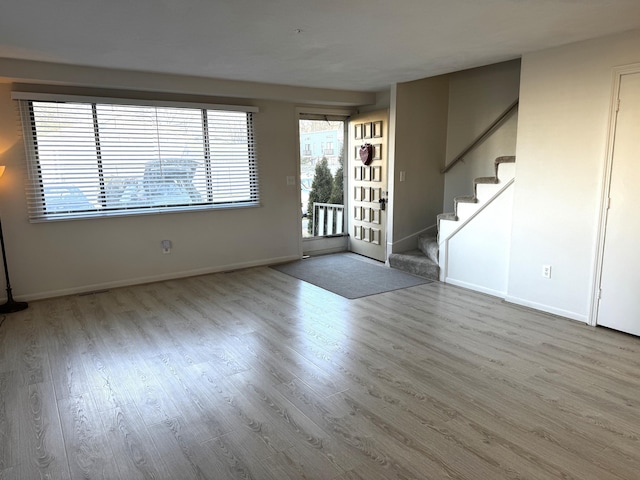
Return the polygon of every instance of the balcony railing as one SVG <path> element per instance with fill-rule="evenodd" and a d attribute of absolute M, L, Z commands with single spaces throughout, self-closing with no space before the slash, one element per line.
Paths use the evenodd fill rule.
<path fill-rule="evenodd" d="M 313 217 L 313 236 L 325 236 L 343 234 L 344 232 L 344 205 L 321 203 L 314 202 Z"/>

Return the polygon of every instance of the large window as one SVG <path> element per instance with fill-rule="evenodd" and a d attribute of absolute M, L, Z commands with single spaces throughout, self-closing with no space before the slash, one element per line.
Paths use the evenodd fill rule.
<path fill-rule="evenodd" d="M 256 152 L 253 123 L 253 108 L 202 108 L 132 104 L 124 101 L 63 101 L 20 99 L 29 163 L 29 184 L 27 190 L 30 218 L 35 221 L 42 220 L 245 206 L 255 206 L 259 203 Z"/>

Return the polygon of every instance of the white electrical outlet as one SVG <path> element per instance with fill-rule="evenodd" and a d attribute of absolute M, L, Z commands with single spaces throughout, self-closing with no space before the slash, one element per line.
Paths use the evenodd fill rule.
<path fill-rule="evenodd" d="M 171 252 L 171 241 L 169 240 L 163 240 L 161 241 L 162 253 L 165 254 L 170 254 Z"/>
<path fill-rule="evenodd" d="M 542 276 L 545 278 L 550 279 L 551 277 L 551 265 L 543 265 L 542 268 Z"/>

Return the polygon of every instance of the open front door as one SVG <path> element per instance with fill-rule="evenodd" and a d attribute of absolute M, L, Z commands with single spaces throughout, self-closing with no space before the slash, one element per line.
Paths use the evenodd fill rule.
<path fill-rule="evenodd" d="M 388 126 L 388 112 L 384 110 L 351 117 L 348 132 L 348 148 L 346 153 L 348 160 L 348 189 L 345 195 L 348 199 L 349 212 L 348 217 L 349 249 L 353 252 L 381 261 L 386 262 L 387 176 Z M 365 143 L 372 146 L 371 161 L 367 166 L 361 159 L 360 150 Z"/>

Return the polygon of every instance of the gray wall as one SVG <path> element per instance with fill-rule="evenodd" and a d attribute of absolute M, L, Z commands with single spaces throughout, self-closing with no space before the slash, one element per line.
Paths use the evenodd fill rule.
<path fill-rule="evenodd" d="M 499 116 L 519 96 L 520 68 L 520 60 L 516 60 L 459 72 L 450 75 L 446 157 L 447 165 L 459 154 Z M 453 197 L 461 195 L 469 195 L 473 193 L 473 178 L 493 175 L 493 161 L 496 157 L 506 155 L 516 155 L 517 110 L 499 129 L 455 166 L 446 174 L 444 193 L 444 209 L 448 212 L 453 212 Z"/>
<path fill-rule="evenodd" d="M 286 176 L 297 176 L 298 149 L 296 108 L 302 104 L 321 105 L 355 105 L 374 102 L 375 94 L 248 84 L 179 77 L 59 66 L 46 64 L 0 61 L 0 75 L 6 83 L 0 83 L 0 163 L 8 166 L 0 182 L 0 206 L 13 288 L 16 297 L 31 299 L 265 264 L 297 258 L 301 255 L 299 200 L 298 186 L 287 186 Z M 16 105 L 10 97 L 12 81 L 66 84 L 103 89 L 109 86 L 128 89 L 133 96 L 154 97 L 154 91 L 170 92 L 164 98 L 185 99 L 185 95 L 195 94 L 214 103 L 238 103 L 258 106 L 260 111 L 256 116 L 256 128 L 258 133 L 261 204 L 259 208 L 235 209 L 30 224 L 27 218 L 24 185 L 26 161 Z M 159 241 L 170 238 L 174 246 L 170 255 L 162 255 Z M 136 90 L 143 85 L 147 86 L 144 91 Z"/>
<path fill-rule="evenodd" d="M 391 135 L 389 156 L 390 160 L 389 183 L 393 229 L 388 239 L 391 243 L 388 253 L 405 251 L 416 247 L 417 234 L 436 223 L 436 215 L 442 212 L 442 202 L 444 187 L 444 178 L 440 173 L 443 163 L 446 146 L 447 110 L 449 86 L 447 75 L 398 84 L 392 90 L 390 119 Z M 401 181 L 401 172 L 404 172 L 404 181 Z"/>

